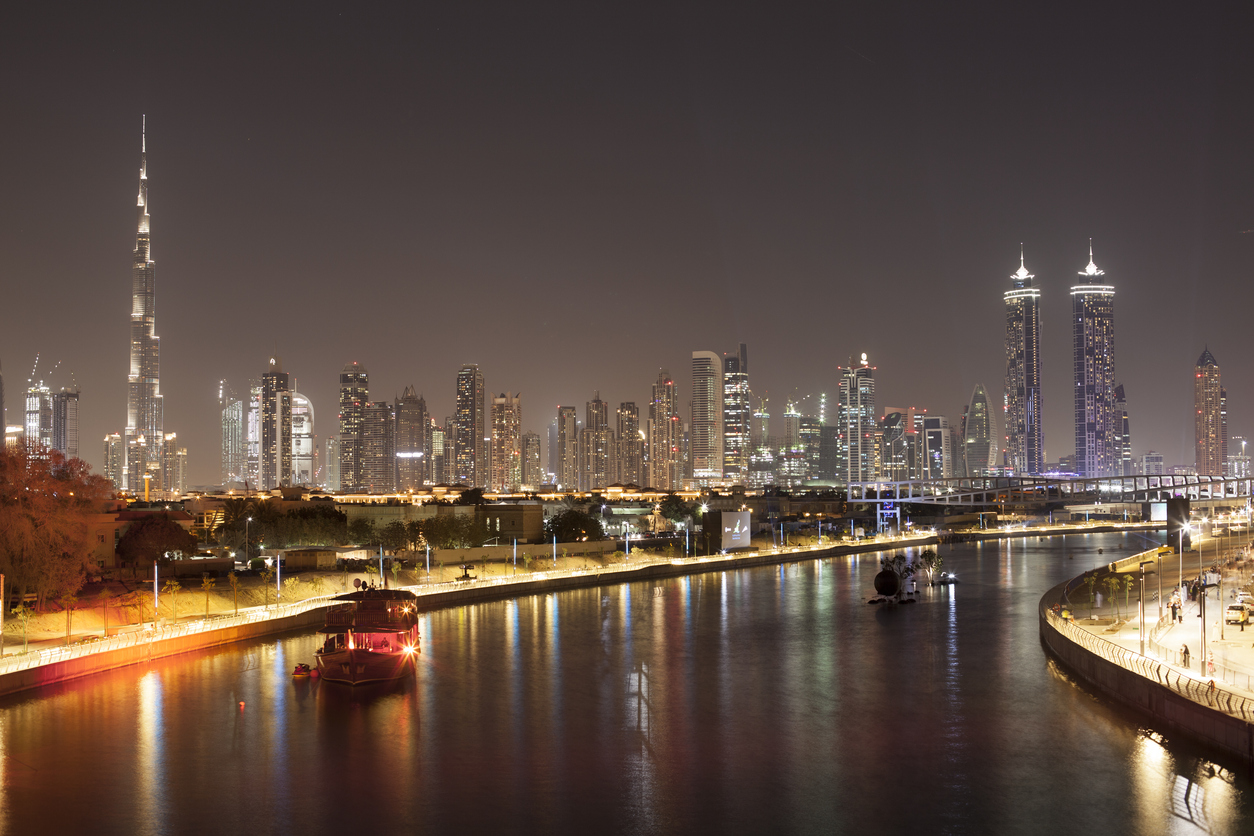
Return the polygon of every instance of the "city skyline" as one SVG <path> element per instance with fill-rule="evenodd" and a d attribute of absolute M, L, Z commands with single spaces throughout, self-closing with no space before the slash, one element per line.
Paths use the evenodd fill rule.
<path fill-rule="evenodd" d="M 837 28 L 854 40 L 825 46 L 832 18 L 747 20 L 728 13 L 717 38 L 663 37 L 629 16 L 608 27 L 550 12 L 524 13 L 518 23 L 539 48 L 520 54 L 516 34 L 451 11 L 434 27 L 420 11 L 397 16 L 430 47 L 415 51 L 368 15 L 308 13 L 310 33 L 353 32 L 380 46 L 332 69 L 297 40 L 255 38 L 216 18 L 174 45 L 162 32 L 180 24 L 175 10 L 144 17 L 145 55 L 117 52 L 130 30 L 108 15 L 48 25 L 38 10 L 23 10 L 6 37 L 3 65 L 28 81 L 1 94 L 11 121 L 28 127 L 2 139 L 14 195 L 0 230 L 12 276 L 0 326 L 9 425 L 37 352 L 79 381 L 80 452 L 101 471 L 105 435 L 123 429 L 128 252 L 134 244 L 134 139 L 146 112 L 160 226 L 162 421 L 188 449 L 191 484 L 219 482 L 219 379 L 242 389 L 275 354 L 319 413 L 319 449 L 334 430 L 337 370 L 356 359 L 374 371 L 374 397 L 394 400 L 411 384 L 426 395 L 431 416 L 453 415 L 453 376 L 467 360 L 480 364 L 489 391 L 526 391 L 522 430 L 544 434 L 557 404 L 582 404 L 595 389 L 610 403 L 649 404 L 648 382 L 660 367 L 676 371 L 677 412 L 689 421 L 691 352 L 753 343 L 755 395 L 768 394 L 779 416 L 788 400 L 837 391 L 838 365 L 865 350 L 878 366 L 877 399 L 956 419 L 975 384 L 995 396 L 1005 374 L 1002 291 L 1018 244 L 1025 241 L 1040 290 L 1045 459 L 1072 454 L 1068 288 L 1090 235 L 1119 287 L 1119 382 L 1126 385 L 1135 459 L 1154 449 L 1175 465 L 1193 461 L 1190 373 L 1201 343 L 1239 369 L 1246 361 L 1239 320 L 1254 252 L 1251 165 L 1237 150 L 1251 123 L 1235 84 L 1251 59 L 1221 45 L 1240 27 L 1155 25 L 1176 44 L 1169 56 L 1123 37 L 1114 13 L 1095 13 L 1082 32 L 1022 11 L 1032 25 L 959 14 L 936 18 L 946 42 L 925 25 L 888 35 L 879 12 L 857 12 Z M 489 320 L 445 317 L 464 298 L 508 297 L 515 328 L 469 327 Z M 1227 406 L 1233 434 L 1248 436 L 1254 395 L 1234 377 Z M 905 300 L 888 318 L 866 315 L 881 285 Z M 1015 67 L 1003 77 L 968 77 L 965 61 Z M 265 62 L 274 47 L 285 48 L 296 85 Z M 213 56 L 232 43 L 242 59 L 223 67 Z M 261 12 L 260 32 L 280 21 Z M 325 120 L 338 107 L 355 118 Z M 578 81 L 562 68 L 578 59 Z"/>

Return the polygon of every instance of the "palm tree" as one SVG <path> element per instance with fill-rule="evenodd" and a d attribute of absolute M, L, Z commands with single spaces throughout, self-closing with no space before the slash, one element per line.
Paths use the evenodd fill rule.
<path fill-rule="evenodd" d="M 205 594 L 205 618 L 208 619 L 209 609 L 209 594 L 216 584 L 216 580 L 207 574 L 203 577 L 201 586 Z"/>

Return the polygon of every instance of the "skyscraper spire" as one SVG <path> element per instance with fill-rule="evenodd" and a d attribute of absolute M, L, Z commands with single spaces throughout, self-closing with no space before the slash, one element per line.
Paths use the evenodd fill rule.
<path fill-rule="evenodd" d="M 124 481 L 123 488 L 135 491 L 142 487 L 144 474 L 160 464 L 161 444 L 163 440 L 163 413 L 159 382 L 159 339 L 155 333 L 155 264 L 151 257 L 150 218 L 148 206 L 146 160 L 146 115 L 141 124 L 141 162 L 138 199 L 138 214 L 136 243 L 133 251 L 130 343 Z"/>
<path fill-rule="evenodd" d="M 1080 275 L 1091 276 L 1096 276 L 1103 275 L 1105 272 L 1097 268 L 1094 262 L 1093 255 L 1092 239 L 1090 237 L 1090 261 L 1084 271 L 1080 271 Z"/>

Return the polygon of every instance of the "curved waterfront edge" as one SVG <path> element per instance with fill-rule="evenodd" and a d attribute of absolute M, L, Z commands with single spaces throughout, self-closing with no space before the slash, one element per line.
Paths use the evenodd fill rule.
<path fill-rule="evenodd" d="M 322 623 L 322 611 L 334 596 L 322 596 L 299 603 L 217 620 L 189 622 L 146 633 L 136 632 L 109 638 L 106 642 L 74 648 L 55 648 L 0 660 L 9 670 L 0 670 L 0 696 L 188 652 L 317 626 Z M 679 558 L 560 573 L 531 573 L 523 579 L 509 578 L 490 581 L 454 582 L 437 589 L 423 585 L 401 587 L 419 594 L 421 610 L 427 611 L 503 599 L 735 569 L 780 564 L 939 544 L 935 534 L 884 541 L 874 540 L 830 546 L 791 547 L 756 553 Z M 1075 528 L 1063 526 L 1023 530 L 991 530 L 971 533 L 972 538 L 980 540 L 1144 530 L 1162 527 L 1152 524 L 1101 524 Z"/>
<path fill-rule="evenodd" d="M 1141 654 L 1095 636 L 1054 612 L 1054 606 L 1065 604 L 1067 591 L 1084 576 L 1076 576 L 1052 588 L 1039 600 L 1038 613 L 1040 638 L 1046 650 L 1074 674 L 1105 697 L 1149 717 L 1153 725 L 1179 733 L 1238 758 L 1249 767 L 1254 764 L 1254 701 L 1207 681 L 1198 680 L 1167 663 Z M 1113 563 L 1114 570 L 1137 565 L 1146 552 Z"/>

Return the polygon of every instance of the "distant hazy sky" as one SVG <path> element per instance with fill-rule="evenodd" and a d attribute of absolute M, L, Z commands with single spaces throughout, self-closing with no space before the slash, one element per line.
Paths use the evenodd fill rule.
<path fill-rule="evenodd" d="M 582 406 L 594 395 L 644 404 L 659 366 L 676 374 L 686 419 L 691 351 L 749 345 L 751 386 L 780 414 L 787 398 L 826 390 L 834 403 L 838 365 L 865 351 L 877 369 L 880 405 L 917 406 L 956 419 L 977 382 L 999 399 L 1004 376 L 1002 294 L 1018 264 L 1020 241 L 1043 292 L 1045 446 L 1050 460 L 1073 451 L 1069 288 L 1088 261 L 1088 238 L 1116 294 L 1116 368 L 1129 400 L 1135 454 L 1156 448 L 1172 463 L 1193 462 L 1192 365 L 1207 344 L 1223 368 L 1233 434 L 1254 432 L 1249 326 L 1254 270 L 1254 55 L 1249 5 L 994 4 L 966 13 L 942 3 L 695 5 L 510 3 L 494 4 L 250 4 L 191 12 L 182 4 L 91 4 L 69 11 L 31 3 L 5 11 L 1 33 L 0 351 L 11 424 L 20 422 L 21 392 L 37 351 L 41 378 L 81 386 L 83 457 L 99 468 L 104 434 L 125 427 L 128 324 L 141 114 L 146 113 L 165 426 L 187 440 L 193 484 L 216 482 L 219 470 L 218 378 L 242 389 L 276 351 L 314 405 L 320 437 L 335 431 L 337 372 L 351 359 L 369 367 L 372 399 L 392 398 L 414 383 L 438 419 L 452 411 L 458 366 L 479 362 L 489 391 L 522 391 L 524 429 L 543 432 L 558 403 Z"/>

